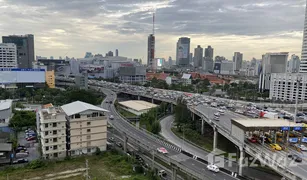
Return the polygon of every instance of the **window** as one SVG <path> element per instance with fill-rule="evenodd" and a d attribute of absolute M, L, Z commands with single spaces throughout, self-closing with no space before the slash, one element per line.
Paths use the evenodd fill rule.
<path fill-rule="evenodd" d="M 49 149 L 48 145 L 45 149 L 46 149 L 47 152 Z"/>
<path fill-rule="evenodd" d="M 45 134 L 46 137 L 48 135 L 48 131 L 46 131 Z"/>
<path fill-rule="evenodd" d="M 53 150 L 57 150 L 57 145 L 55 145 L 54 147 L 53 145 Z"/>
<path fill-rule="evenodd" d="M 87 115 L 87 118 L 91 117 L 91 115 Z"/>
<path fill-rule="evenodd" d="M 92 138 L 91 137 L 89 134 L 87 137 L 88 140 Z"/>
<path fill-rule="evenodd" d="M 53 142 L 57 142 L 57 138 L 53 138 Z"/>
<path fill-rule="evenodd" d="M 93 114 L 92 112 L 92 117 L 98 117 L 98 112 L 94 112 Z"/>
<path fill-rule="evenodd" d="M 81 117 L 80 114 L 75 114 L 75 119 L 77 119 Z"/>
<path fill-rule="evenodd" d="M 57 133 L 57 131 L 55 129 L 53 132 L 53 135 L 56 135 Z"/>
<path fill-rule="evenodd" d="M 47 139 L 45 139 L 45 143 L 48 143 L 50 141 Z"/>
<path fill-rule="evenodd" d="M 48 128 L 48 124 L 45 124 L 45 128 Z"/>
<path fill-rule="evenodd" d="M 57 124 L 55 123 L 53 123 L 53 127 L 57 127 Z"/>
<path fill-rule="evenodd" d="M 90 147 L 88 150 L 87 148 L 87 152 L 90 153 L 91 151 Z"/>
<path fill-rule="evenodd" d="M 102 113 L 100 113 L 99 116 L 104 116 L 104 114 Z"/>
<path fill-rule="evenodd" d="M 91 132 L 91 129 L 87 129 L 87 132 Z"/>
<path fill-rule="evenodd" d="M 91 122 L 87 122 L 87 125 L 91 125 Z"/>

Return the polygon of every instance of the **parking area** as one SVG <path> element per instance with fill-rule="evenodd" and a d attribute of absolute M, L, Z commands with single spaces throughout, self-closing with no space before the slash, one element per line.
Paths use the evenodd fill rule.
<path fill-rule="evenodd" d="M 25 146 L 26 150 L 27 152 L 28 150 L 28 155 L 23 157 L 24 159 L 25 157 L 28 161 L 32 161 L 40 158 L 40 154 L 38 149 L 39 145 L 37 141 L 36 143 L 36 138 L 33 140 L 27 141 L 26 137 L 26 133 L 24 132 L 19 132 L 18 135 L 18 145 Z M 20 159 L 17 157 L 15 157 L 15 159 Z"/>

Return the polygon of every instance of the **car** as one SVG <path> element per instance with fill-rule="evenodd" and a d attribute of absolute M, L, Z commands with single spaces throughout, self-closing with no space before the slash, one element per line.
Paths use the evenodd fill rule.
<path fill-rule="evenodd" d="M 302 158 L 299 156 L 295 154 L 293 154 L 291 158 L 293 159 L 291 160 L 294 160 L 296 162 L 302 162 Z"/>
<path fill-rule="evenodd" d="M 111 142 L 114 142 L 115 141 L 114 137 L 111 137 L 107 139 Z"/>
<path fill-rule="evenodd" d="M 275 143 L 276 144 L 272 143 L 274 144 L 270 144 L 270 147 L 275 150 L 279 151 L 283 149 L 279 146 L 279 145 Z"/>
<path fill-rule="evenodd" d="M 26 140 L 29 141 L 35 140 L 36 137 L 32 136 L 28 137 L 27 136 Z"/>
<path fill-rule="evenodd" d="M 110 115 L 109 119 L 112 120 L 114 120 L 114 116 L 112 115 Z"/>
<path fill-rule="evenodd" d="M 169 152 L 163 147 L 159 147 L 161 148 L 157 148 L 157 150 L 158 152 L 163 154 L 167 154 Z"/>
<path fill-rule="evenodd" d="M 213 114 L 216 116 L 220 116 L 220 114 L 221 113 L 217 112 Z"/>
<path fill-rule="evenodd" d="M 257 141 L 258 140 L 254 137 L 250 137 L 249 136 L 248 141 L 252 143 L 256 143 Z"/>
<path fill-rule="evenodd" d="M 307 151 L 307 147 L 305 145 L 301 144 L 297 144 L 296 147 L 300 149 L 302 151 Z"/>
<path fill-rule="evenodd" d="M 116 142 L 116 145 L 121 148 L 122 146 L 121 142 Z"/>
<path fill-rule="evenodd" d="M 222 115 L 226 112 L 224 110 L 220 109 L 217 111 L 221 114 L 219 115 Z"/>
<path fill-rule="evenodd" d="M 218 116 L 214 116 L 214 120 L 219 121 L 219 117 Z"/>
<path fill-rule="evenodd" d="M 14 159 L 13 164 L 28 163 L 28 159 L 22 158 L 20 159 L 15 160 Z"/>
<path fill-rule="evenodd" d="M 16 149 L 16 151 L 21 150 L 27 150 L 27 148 L 23 146 L 18 146 Z"/>
<path fill-rule="evenodd" d="M 216 173 L 219 172 L 219 167 L 213 164 L 209 164 L 208 166 L 207 164 L 207 169 L 211 171 L 216 172 Z"/>
<path fill-rule="evenodd" d="M 29 154 L 30 153 L 26 150 L 22 149 L 18 149 L 17 148 L 16 153 L 25 153 Z"/>

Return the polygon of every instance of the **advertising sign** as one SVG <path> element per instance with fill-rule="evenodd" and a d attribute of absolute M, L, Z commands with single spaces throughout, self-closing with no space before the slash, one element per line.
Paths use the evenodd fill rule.
<path fill-rule="evenodd" d="M 188 58 L 189 54 L 188 52 L 189 48 L 189 44 L 180 44 L 178 48 L 178 58 Z"/>
<path fill-rule="evenodd" d="M 282 127 L 281 130 L 284 131 L 288 131 L 289 129 L 289 127 Z"/>
<path fill-rule="evenodd" d="M 289 138 L 289 142 L 293 143 L 297 143 L 298 142 L 298 138 Z"/>
<path fill-rule="evenodd" d="M 43 69 L 28 69 L 10 68 L 1 68 L 0 71 L 0 84 L 20 83 L 44 83 L 45 81 L 45 70 Z"/>
<path fill-rule="evenodd" d="M 162 67 L 163 65 L 163 59 L 159 58 L 158 60 L 157 58 L 157 65 L 158 67 Z"/>
<path fill-rule="evenodd" d="M 305 136 L 303 139 L 302 137 L 302 142 L 307 142 L 307 138 Z"/>
<path fill-rule="evenodd" d="M 294 127 L 293 130 L 297 131 L 301 131 L 302 129 L 302 127 Z"/>

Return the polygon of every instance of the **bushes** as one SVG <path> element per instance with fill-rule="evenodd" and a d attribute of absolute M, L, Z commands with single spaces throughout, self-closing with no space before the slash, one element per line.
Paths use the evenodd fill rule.
<path fill-rule="evenodd" d="M 41 160 L 35 160 L 31 161 L 27 166 L 29 169 L 35 169 L 39 168 L 44 167 L 46 166 L 46 162 L 45 162 Z"/>

